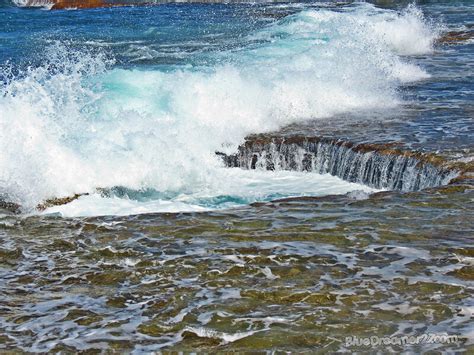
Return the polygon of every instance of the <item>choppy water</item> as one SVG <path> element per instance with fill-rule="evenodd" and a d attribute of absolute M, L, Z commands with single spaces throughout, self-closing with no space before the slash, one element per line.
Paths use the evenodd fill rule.
<path fill-rule="evenodd" d="M 472 191 L 455 189 L 407 194 L 387 193 L 364 200 L 336 197 L 279 202 L 229 211 L 186 214 L 164 214 L 82 219 L 43 218 L 3 218 L 1 260 L 2 343 L 4 348 L 40 351 L 83 349 L 113 349 L 142 351 L 159 350 L 274 350 L 303 351 L 348 349 L 363 351 L 371 348 L 345 347 L 345 336 L 419 335 L 429 333 L 458 335 L 462 340 L 452 344 L 422 344 L 412 347 L 379 347 L 380 350 L 472 349 L 472 272 L 474 256 L 472 246 Z"/>
<path fill-rule="evenodd" d="M 432 1 L 415 6 L 404 3 L 380 7 L 365 3 L 258 4 L 222 5 L 173 4 L 160 6 L 68 11 L 18 8 L 4 1 L 0 7 L 0 198 L 21 204 L 22 215 L 3 213 L 0 219 L 0 348 L 31 351 L 103 349 L 141 352 L 155 350 L 275 350 L 298 351 L 374 350 L 370 348 L 346 346 L 345 337 L 416 335 L 428 333 L 458 335 L 458 342 L 381 347 L 377 350 L 473 350 L 473 260 L 472 188 L 468 183 L 414 192 L 375 192 L 372 188 L 313 172 L 227 169 L 216 151 L 232 154 L 248 134 L 277 131 L 279 135 L 320 135 L 358 142 L 399 143 L 403 148 L 434 152 L 451 160 L 470 161 L 472 152 L 473 41 L 447 45 L 435 43 L 445 31 L 470 28 L 474 12 L 473 3 Z M 79 193 L 91 193 L 69 204 L 38 212 L 34 207 L 48 198 L 70 196 Z M 112 189 L 105 195 L 95 189 Z"/>

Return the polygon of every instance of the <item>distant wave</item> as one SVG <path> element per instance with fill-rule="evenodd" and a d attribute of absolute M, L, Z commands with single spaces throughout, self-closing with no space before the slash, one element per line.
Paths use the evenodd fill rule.
<path fill-rule="evenodd" d="M 55 3 L 51 0 L 12 0 L 13 4 L 19 7 L 50 7 Z"/>

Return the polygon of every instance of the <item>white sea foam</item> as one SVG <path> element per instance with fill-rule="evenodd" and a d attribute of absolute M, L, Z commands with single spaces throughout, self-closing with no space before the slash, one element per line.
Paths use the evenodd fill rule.
<path fill-rule="evenodd" d="M 416 8 L 410 7 L 401 13 L 388 10 L 378 10 L 371 5 L 362 4 L 347 11 L 305 10 L 255 32 L 247 40 L 253 44 L 237 51 L 213 53 L 218 65 L 197 68 L 179 67 L 166 71 L 113 69 L 106 55 L 100 52 L 76 52 L 63 43 L 52 44 L 44 56 L 44 66 L 29 69 L 11 80 L 0 89 L 0 194 L 29 208 L 48 198 L 93 191 L 98 187 L 124 186 L 131 189 L 151 188 L 157 191 L 196 196 L 213 189 L 219 190 L 220 183 L 236 186 L 221 176 L 222 164 L 214 151 L 232 152 L 248 133 L 271 131 L 290 123 L 311 118 L 329 117 L 352 110 L 381 109 L 399 104 L 398 88 L 401 83 L 426 78 L 428 74 L 399 55 L 429 53 L 436 32 Z M 337 193 L 346 193 L 348 189 L 344 188 Z M 190 208 L 196 204 L 186 202 Z"/>
<path fill-rule="evenodd" d="M 140 195 L 120 197 L 104 197 L 97 193 L 82 197 L 66 205 L 51 207 L 42 213 L 47 214 L 59 214 L 64 217 L 104 215 L 124 215 L 163 212 L 193 212 L 235 207 L 259 201 L 267 201 L 280 198 L 294 196 L 315 196 L 344 193 L 356 190 L 363 190 L 366 194 L 374 190 L 362 185 L 347 182 L 327 174 L 323 175 L 305 172 L 277 171 L 272 173 L 264 171 L 248 171 L 235 168 L 231 169 L 219 168 L 213 171 L 214 179 L 208 181 L 208 186 L 202 188 L 198 191 L 183 192 L 171 197 L 163 198 Z"/>
<path fill-rule="evenodd" d="M 237 332 L 233 334 L 223 332 L 215 331 L 215 330 L 202 327 L 186 327 L 183 332 L 187 331 L 195 334 L 199 337 L 219 339 L 222 340 L 223 344 L 231 343 L 236 341 L 250 336 L 254 334 L 259 332 L 266 331 L 266 329 L 262 329 L 249 331 L 245 332 Z"/>
<path fill-rule="evenodd" d="M 386 12 L 382 15 L 380 20 L 374 21 L 371 25 L 375 33 L 397 53 L 401 55 L 420 55 L 432 52 L 434 42 L 439 36 L 442 30 L 442 26 L 431 24 L 425 19 L 421 10 L 413 5 L 410 5 L 403 11 L 401 16 L 392 12 Z"/>
<path fill-rule="evenodd" d="M 16 6 L 21 7 L 43 7 L 49 9 L 51 8 L 54 3 L 52 0 L 12 0 L 12 1 Z"/>

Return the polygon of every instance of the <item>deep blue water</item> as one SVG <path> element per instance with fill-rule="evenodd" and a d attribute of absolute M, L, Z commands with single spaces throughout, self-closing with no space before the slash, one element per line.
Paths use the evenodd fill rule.
<path fill-rule="evenodd" d="M 232 48 L 248 45 L 245 36 L 287 14 L 298 12 L 305 8 L 326 8 L 330 2 L 316 2 L 301 4 L 167 4 L 157 6 L 108 8 L 104 9 L 50 11 L 40 8 L 22 8 L 14 6 L 8 1 L 3 0 L 0 4 L 1 27 L 0 38 L 0 63 L 10 60 L 14 62 L 41 62 L 41 50 L 52 40 L 69 41 L 78 48 L 101 45 L 112 51 L 121 65 L 154 64 L 179 63 L 184 64 L 191 63 L 207 52 Z M 453 29 L 462 27 L 466 24 L 472 24 L 473 8 L 472 1 L 432 1 L 417 1 L 419 7 L 428 17 Z M 137 56 L 132 53 L 138 43 L 150 46 L 162 54 L 149 60 L 137 60 Z M 392 8 L 401 9 L 409 2 L 397 1 Z M 465 55 L 469 48 L 463 48 L 461 54 Z"/>
<path fill-rule="evenodd" d="M 266 15 L 266 6 L 236 5 L 167 4 L 153 7 L 128 7 L 105 9 L 94 9 L 83 11 L 48 11 L 43 9 L 10 7 L 1 7 L 1 23 L 0 61 L 28 62 L 41 63 L 41 49 L 54 40 L 69 41 L 74 48 L 102 46 L 114 53 L 120 65 L 187 64 L 200 60 L 209 51 L 233 48 L 243 45 L 242 37 L 274 20 L 271 16 Z M 145 46 L 160 53 L 151 59 L 139 59 L 139 49 Z M 271 10 L 271 14 L 287 13 L 286 9 L 276 9 Z"/>

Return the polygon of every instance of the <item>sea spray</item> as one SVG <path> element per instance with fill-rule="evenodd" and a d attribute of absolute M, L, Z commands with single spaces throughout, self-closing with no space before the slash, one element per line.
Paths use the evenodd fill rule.
<path fill-rule="evenodd" d="M 219 190 L 219 186 L 228 184 L 222 163 L 215 155 L 215 151 L 233 152 L 247 134 L 275 130 L 289 123 L 334 116 L 348 111 L 391 108 L 403 102 L 397 90 L 402 83 L 428 78 L 426 71 L 399 55 L 428 53 L 437 32 L 413 6 L 399 13 L 389 10 L 380 10 L 369 4 L 359 4 L 342 10 L 308 9 L 287 17 L 256 31 L 244 39 L 245 46 L 232 50 L 210 52 L 209 66 L 124 69 L 114 65 L 107 55 L 101 52 L 79 50 L 63 43 L 51 44 L 44 54 L 44 62 L 41 66 L 28 69 L 2 86 L 0 98 L 1 125 L 0 190 L 16 202 L 31 208 L 45 199 L 118 186 L 138 190 L 150 188 L 157 191 L 191 195 L 206 191 Z"/>

